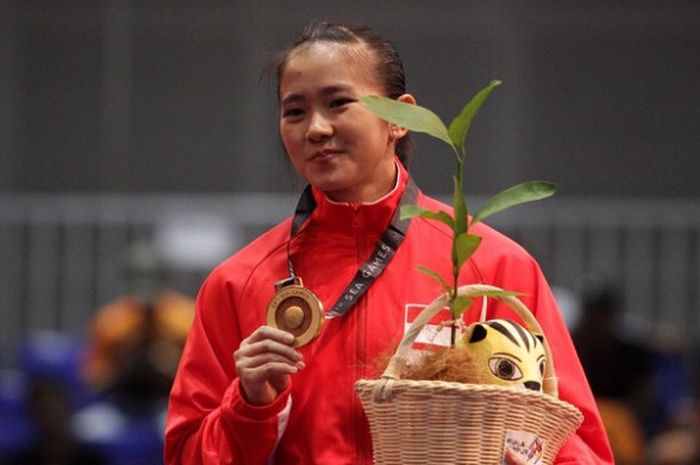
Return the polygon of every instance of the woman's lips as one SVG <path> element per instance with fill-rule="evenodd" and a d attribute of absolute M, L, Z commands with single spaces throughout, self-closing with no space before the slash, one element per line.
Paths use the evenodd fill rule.
<path fill-rule="evenodd" d="M 340 152 L 340 150 L 332 149 L 325 149 L 313 153 L 309 160 L 310 161 L 315 161 L 322 162 L 328 160 L 332 158 Z"/>

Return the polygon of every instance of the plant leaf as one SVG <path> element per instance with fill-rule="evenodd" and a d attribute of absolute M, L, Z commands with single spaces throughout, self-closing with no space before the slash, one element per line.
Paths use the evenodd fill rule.
<path fill-rule="evenodd" d="M 457 318 L 461 317 L 465 310 L 470 307 L 473 301 L 472 297 L 464 296 L 458 296 L 453 303 L 453 318 Z"/>
<path fill-rule="evenodd" d="M 482 239 L 480 236 L 472 235 L 467 233 L 463 233 L 456 237 L 455 246 L 458 260 L 456 265 L 460 270 L 462 266 L 475 251 L 478 247 Z"/>
<path fill-rule="evenodd" d="M 413 131 L 426 133 L 441 140 L 454 147 L 447 128 L 440 118 L 434 113 L 426 108 L 416 105 L 409 104 L 381 96 L 369 95 L 359 97 L 359 102 L 377 116 L 391 123 L 399 125 Z"/>
<path fill-rule="evenodd" d="M 495 87 L 501 84 L 501 81 L 493 80 L 475 95 L 462 110 L 460 114 L 452 120 L 449 126 L 448 133 L 452 143 L 462 151 L 464 150 L 465 138 L 472 121 L 479 111 L 483 103 Z"/>
<path fill-rule="evenodd" d="M 444 280 L 439 274 L 427 268 L 422 266 L 418 266 L 417 269 L 437 281 L 441 286 L 445 292 L 451 291 L 451 288 Z"/>
<path fill-rule="evenodd" d="M 551 196 L 559 189 L 557 184 L 545 181 L 528 181 L 509 188 L 497 194 L 484 202 L 472 220 L 471 226 L 491 215 L 516 205 L 542 199 Z"/>
<path fill-rule="evenodd" d="M 447 225 L 452 229 L 454 229 L 454 220 L 446 211 L 432 211 L 416 205 L 405 205 L 401 207 L 400 214 L 400 219 L 404 219 L 418 217 L 439 221 Z"/>

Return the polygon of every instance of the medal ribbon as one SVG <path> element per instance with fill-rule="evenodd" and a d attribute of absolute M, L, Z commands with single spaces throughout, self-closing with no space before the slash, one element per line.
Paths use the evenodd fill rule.
<path fill-rule="evenodd" d="M 324 315 L 327 320 L 344 315 L 350 310 L 384 270 L 395 254 L 405 237 L 411 218 L 401 220 L 400 211 L 402 206 L 416 203 L 418 196 L 418 188 L 409 175 L 406 188 L 394 213 L 391 222 L 380 238 L 370 258 L 360 266 L 355 276 L 331 310 Z M 309 184 L 302 194 L 295 209 L 287 253 L 290 278 L 284 282 L 294 282 L 296 275 L 289 250 L 289 245 L 305 221 L 310 217 L 317 206 Z"/>

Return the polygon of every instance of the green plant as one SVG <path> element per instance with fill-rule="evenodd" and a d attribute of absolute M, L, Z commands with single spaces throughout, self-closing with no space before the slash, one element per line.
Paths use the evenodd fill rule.
<path fill-rule="evenodd" d="M 470 227 L 495 213 L 502 211 L 516 205 L 545 198 L 554 194 L 558 187 L 555 183 L 544 181 L 528 181 L 509 188 L 488 199 L 473 216 L 469 219 L 467 204 L 463 191 L 463 174 L 466 155 L 465 145 L 466 137 L 472 122 L 485 100 L 496 86 L 501 85 L 500 81 L 494 80 L 476 94 L 447 127 L 437 115 L 426 108 L 379 96 L 362 96 L 359 102 L 379 117 L 393 124 L 397 124 L 412 131 L 425 133 L 443 141 L 453 149 L 455 163 L 453 205 L 453 215 L 445 211 L 431 211 L 416 205 L 407 205 L 401 209 L 401 218 L 420 217 L 441 222 L 449 226 L 453 232 L 451 256 L 452 262 L 451 284 L 436 272 L 421 266 L 419 270 L 436 280 L 449 295 L 449 305 L 453 321 L 459 318 L 471 303 L 471 298 L 458 296 L 457 291 L 459 274 L 463 265 L 479 247 L 481 237 L 469 233 Z M 483 296 L 498 297 L 517 294 L 509 291 L 501 292 L 484 292 Z M 452 344 L 454 345 L 455 329 L 453 324 L 452 331 Z"/>

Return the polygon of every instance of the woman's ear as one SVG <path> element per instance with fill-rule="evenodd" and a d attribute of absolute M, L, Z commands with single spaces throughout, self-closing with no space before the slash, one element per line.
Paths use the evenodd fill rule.
<path fill-rule="evenodd" d="M 391 125 L 391 132 L 392 136 L 396 139 L 400 139 L 406 135 L 408 131 L 406 128 L 396 125 Z M 417 103 L 414 97 L 410 94 L 407 93 L 400 96 L 396 99 L 397 101 L 413 105 L 416 105 Z"/>
<path fill-rule="evenodd" d="M 417 103 L 414 97 L 410 94 L 407 93 L 400 96 L 395 100 L 397 100 L 404 103 L 407 103 L 412 105 L 416 105 Z"/>

